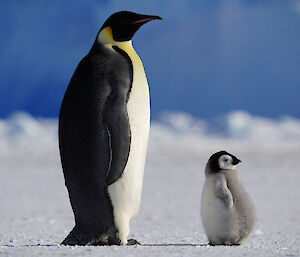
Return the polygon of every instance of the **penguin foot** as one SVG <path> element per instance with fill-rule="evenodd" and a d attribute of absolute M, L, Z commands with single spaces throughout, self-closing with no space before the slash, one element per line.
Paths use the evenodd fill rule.
<path fill-rule="evenodd" d="M 110 244 L 109 236 L 106 234 L 102 234 L 99 238 L 95 239 L 94 239 L 88 243 L 88 245 L 99 246 L 111 245 Z"/>
<path fill-rule="evenodd" d="M 121 245 L 121 240 L 115 235 L 110 235 L 104 234 L 99 238 L 88 243 L 91 245 L 96 246 L 106 246 Z"/>
<path fill-rule="evenodd" d="M 231 243 L 226 245 L 230 246 L 240 246 L 242 244 L 240 243 Z"/>
<path fill-rule="evenodd" d="M 140 245 L 142 244 L 135 239 L 128 239 L 128 241 L 127 245 Z"/>
<path fill-rule="evenodd" d="M 121 241 L 118 237 L 114 235 L 115 236 L 109 235 L 103 235 L 98 240 L 94 240 L 94 241 L 89 243 L 92 245 L 98 246 L 102 246 L 109 245 L 107 246 L 118 245 L 118 246 L 122 245 Z M 142 244 L 135 239 L 131 239 L 127 240 L 127 246 L 136 245 L 140 245 Z"/>
<path fill-rule="evenodd" d="M 121 245 L 121 241 L 117 236 L 116 234 L 109 236 L 109 244 L 110 246 L 115 245 Z"/>
<path fill-rule="evenodd" d="M 213 243 L 209 242 L 209 245 L 212 246 L 239 246 L 242 244 L 238 243 L 233 243 L 229 242 L 231 243 L 226 242 L 220 243 Z"/>
<path fill-rule="evenodd" d="M 108 234 L 103 234 L 100 238 L 95 241 L 91 243 L 91 245 L 104 246 L 121 245 L 121 240 L 115 235 L 117 234 L 112 234 L 106 235 Z"/>
<path fill-rule="evenodd" d="M 122 243 L 121 240 L 116 236 L 112 237 L 113 236 L 109 237 L 109 244 L 107 245 L 120 245 L 121 247 Z M 129 239 L 127 240 L 127 244 L 128 246 L 135 245 L 141 245 L 140 242 L 139 242 L 135 239 Z"/>

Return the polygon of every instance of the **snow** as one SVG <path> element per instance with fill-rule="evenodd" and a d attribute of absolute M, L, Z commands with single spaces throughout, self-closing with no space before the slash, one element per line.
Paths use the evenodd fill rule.
<path fill-rule="evenodd" d="M 131 237 L 139 240 L 143 244 L 139 246 L 83 247 L 72 247 L 59 245 L 73 226 L 73 216 L 64 182 L 59 158 L 57 134 L 57 119 L 34 118 L 25 113 L 18 113 L 5 120 L 0 120 L 0 199 L 1 203 L 0 220 L 0 256 L 7 256 L 174 256 L 300 256 L 300 189 L 299 185 L 300 121 L 291 117 L 286 117 L 276 120 L 253 116 L 243 111 L 237 111 L 209 121 L 197 120 L 185 113 L 165 113 L 160 121 L 152 121 L 149 146 L 145 174 L 141 210 L 131 224 Z M 200 218 L 200 201 L 204 178 L 204 167 L 210 155 L 221 149 L 227 150 L 242 160 L 237 169 L 244 185 L 255 205 L 257 214 L 257 222 L 255 230 L 242 247 L 208 246 Z"/>

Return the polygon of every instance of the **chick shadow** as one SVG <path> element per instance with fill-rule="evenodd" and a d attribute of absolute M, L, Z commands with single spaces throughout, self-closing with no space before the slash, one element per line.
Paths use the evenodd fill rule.
<path fill-rule="evenodd" d="M 211 246 L 208 244 L 206 244 L 202 243 L 204 244 L 198 243 L 200 244 L 194 243 L 196 244 L 190 243 L 159 243 L 161 244 L 157 243 L 153 243 L 155 244 L 143 244 L 140 246 L 153 247 L 184 247 L 182 246 L 191 247 L 200 247 Z"/>

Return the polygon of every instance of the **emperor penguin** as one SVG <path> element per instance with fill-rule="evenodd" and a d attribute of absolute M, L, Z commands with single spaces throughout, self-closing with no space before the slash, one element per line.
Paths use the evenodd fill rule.
<path fill-rule="evenodd" d="M 145 161 L 150 123 L 150 106 L 149 89 L 142 62 L 132 45 L 132 38 L 136 31 L 144 24 L 152 20 L 162 18 L 158 16 L 137 14 L 129 11 L 122 11 L 113 14 L 106 20 L 97 35 L 94 43 L 88 54 L 79 63 L 70 81 L 61 105 L 59 119 L 59 145 L 61 160 L 65 181 L 75 218 L 75 227 L 61 244 L 68 245 L 126 245 L 139 243 L 134 239 L 128 240 L 130 220 L 137 215 L 140 205 Z"/>
<path fill-rule="evenodd" d="M 202 220 L 207 237 L 211 245 L 240 245 L 249 235 L 253 229 L 256 220 L 254 206 L 248 194 L 240 182 L 238 175 L 235 169 L 236 165 L 241 162 L 237 157 L 225 151 L 219 151 L 211 156 L 206 166 L 205 172 L 206 178 L 202 195 L 201 212 Z"/>

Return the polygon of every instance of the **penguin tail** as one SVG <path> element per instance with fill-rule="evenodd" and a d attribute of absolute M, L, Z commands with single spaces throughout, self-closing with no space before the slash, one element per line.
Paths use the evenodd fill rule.
<path fill-rule="evenodd" d="M 116 237 L 116 233 L 112 230 L 111 229 L 109 234 L 104 233 L 100 234 L 94 231 L 81 229 L 79 226 L 75 225 L 75 226 L 66 238 L 62 241 L 61 245 L 67 245 L 71 246 L 78 245 L 80 246 L 89 245 L 99 246 L 104 245 L 120 245 L 120 240 Z"/>
<path fill-rule="evenodd" d="M 79 245 L 87 245 L 90 240 L 90 236 L 88 234 L 81 230 L 80 229 L 76 224 L 75 226 L 66 238 L 62 241 L 61 245 L 72 245 L 70 246 Z"/>

